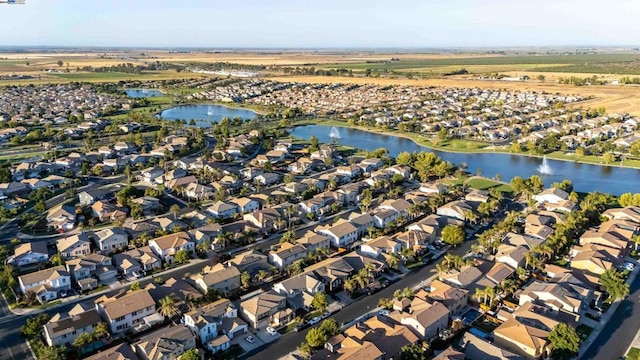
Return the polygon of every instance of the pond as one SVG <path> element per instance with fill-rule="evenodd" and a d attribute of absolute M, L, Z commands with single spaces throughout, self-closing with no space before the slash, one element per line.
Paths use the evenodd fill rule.
<path fill-rule="evenodd" d="M 469 172 L 476 173 L 479 169 L 485 177 L 493 177 L 499 174 L 507 181 L 516 176 L 527 177 L 536 174 L 540 175 L 547 186 L 554 182 L 568 179 L 572 181 L 576 191 L 584 192 L 599 191 L 619 195 L 626 192 L 640 192 L 640 170 L 627 168 L 614 167 L 555 160 L 548 159 L 546 163 L 549 174 L 542 174 L 540 170 L 544 159 L 519 155 L 490 153 L 459 153 L 431 150 L 408 139 L 390 135 L 379 134 L 351 128 L 339 127 L 332 131 L 332 127 L 324 125 L 308 125 L 295 127 L 290 134 L 299 138 L 309 139 L 313 135 L 317 137 L 320 142 L 330 143 L 335 139 L 341 144 L 369 151 L 383 147 L 388 149 L 391 156 L 397 156 L 400 152 L 433 151 L 445 160 L 457 165 L 465 163 Z"/>
<path fill-rule="evenodd" d="M 164 96 L 166 95 L 162 92 L 158 90 L 148 89 L 126 89 L 124 90 L 129 98 L 138 98 L 155 97 Z"/>
<path fill-rule="evenodd" d="M 190 105 L 181 105 L 167 109 L 161 112 L 160 118 L 170 120 L 183 120 L 190 121 L 191 119 L 195 120 L 198 127 L 210 127 L 214 123 L 219 122 L 222 118 L 227 117 L 230 119 L 237 117 L 244 119 L 254 119 L 257 115 L 254 111 L 241 108 L 231 108 L 219 105 L 197 104 L 192 104 Z"/>

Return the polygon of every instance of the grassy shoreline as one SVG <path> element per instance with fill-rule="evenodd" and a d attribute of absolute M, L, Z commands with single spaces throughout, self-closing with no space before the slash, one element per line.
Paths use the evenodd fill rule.
<path fill-rule="evenodd" d="M 579 157 L 557 151 L 547 154 L 541 155 L 522 152 L 513 152 L 502 147 L 494 147 L 490 144 L 476 141 L 459 139 L 447 140 L 443 140 L 444 146 L 434 145 L 421 134 L 402 132 L 391 130 L 384 130 L 358 125 L 352 125 L 342 121 L 317 118 L 319 119 L 311 119 L 299 120 L 294 123 L 294 126 L 315 125 L 322 125 L 333 126 L 356 129 L 372 133 L 405 138 L 411 140 L 418 145 L 437 151 L 456 153 L 491 153 L 539 158 L 547 157 L 549 159 L 591 165 L 617 167 L 635 169 L 640 169 L 640 160 L 633 160 L 617 161 L 606 165 L 603 160 L 597 156 L 589 155 Z"/>

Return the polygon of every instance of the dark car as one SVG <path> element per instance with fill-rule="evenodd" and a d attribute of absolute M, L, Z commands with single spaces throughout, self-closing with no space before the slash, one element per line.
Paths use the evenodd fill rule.
<path fill-rule="evenodd" d="M 294 330 L 297 332 L 301 331 L 305 329 L 310 326 L 309 323 L 299 323 L 295 326 Z"/>

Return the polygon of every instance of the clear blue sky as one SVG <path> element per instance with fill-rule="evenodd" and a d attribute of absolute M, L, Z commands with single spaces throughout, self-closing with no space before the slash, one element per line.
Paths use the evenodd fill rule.
<path fill-rule="evenodd" d="M 640 45 L 640 3 L 636 0 L 308 0 L 60 0 L 26 0 L 26 5 L 0 5 L 0 45 L 138 46 L 157 47 L 288 47 L 292 48 L 335 47 L 431 47 L 609 45 Z"/>

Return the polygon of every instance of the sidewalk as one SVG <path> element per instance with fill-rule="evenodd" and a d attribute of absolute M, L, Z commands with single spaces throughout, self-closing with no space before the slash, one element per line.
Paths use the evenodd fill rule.
<path fill-rule="evenodd" d="M 609 321 L 616 311 L 624 299 L 618 299 L 613 302 L 605 314 L 601 318 L 598 325 L 585 340 L 580 346 L 579 354 L 578 355 L 578 359 L 582 357 L 596 339 L 604 327 Z M 636 265 L 635 269 L 632 271 L 627 279 L 627 284 L 631 284 L 635 279 L 639 271 L 640 266 Z M 636 339 L 632 344 L 635 343 Z"/>

